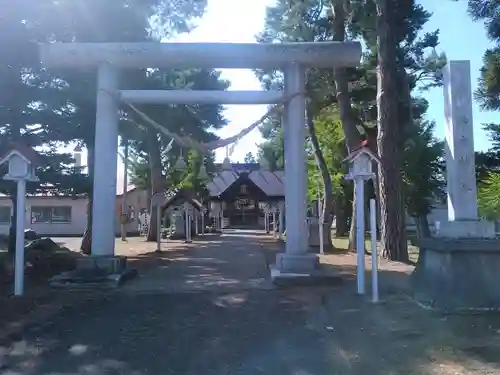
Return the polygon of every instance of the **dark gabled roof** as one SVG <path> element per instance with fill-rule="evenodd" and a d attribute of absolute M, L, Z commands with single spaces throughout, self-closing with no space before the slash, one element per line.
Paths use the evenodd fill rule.
<path fill-rule="evenodd" d="M 233 170 L 223 170 L 216 175 L 207 185 L 207 188 L 211 197 L 216 197 L 222 194 L 239 179 L 241 174 L 244 173 L 248 176 L 248 179 L 252 182 L 269 197 L 282 197 L 285 195 L 284 188 L 284 178 L 285 176 L 284 171 L 277 171 L 273 172 L 266 170 L 255 170 L 248 172 L 241 172 L 239 173 Z"/>
<path fill-rule="evenodd" d="M 165 210 L 169 208 L 172 204 L 179 200 L 182 200 L 189 203 L 196 209 L 200 212 L 203 206 L 199 200 L 195 199 L 192 193 L 184 189 L 180 189 L 178 190 L 167 193 L 167 201 L 163 204 L 162 209 Z"/>

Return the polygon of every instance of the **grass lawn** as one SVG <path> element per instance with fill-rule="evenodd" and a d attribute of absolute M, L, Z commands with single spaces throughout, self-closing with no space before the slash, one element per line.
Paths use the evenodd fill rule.
<path fill-rule="evenodd" d="M 336 237 L 332 236 L 332 242 L 335 248 L 341 250 L 348 250 L 349 241 L 348 237 Z M 415 263 L 418 259 L 419 252 L 419 248 L 411 244 L 411 238 L 408 241 L 408 249 L 410 260 L 411 262 Z M 371 253 L 371 241 L 368 237 L 365 240 L 365 248 Z M 380 242 L 378 242 L 378 251 L 380 254 L 382 250 L 380 246 Z"/>

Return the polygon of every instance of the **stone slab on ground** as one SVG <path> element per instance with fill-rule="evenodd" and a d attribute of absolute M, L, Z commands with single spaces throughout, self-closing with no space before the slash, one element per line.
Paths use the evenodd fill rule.
<path fill-rule="evenodd" d="M 113 274 L 120 274 L 126 269 L 127 265 L 127 258 L 124 256 L 85 256 L 78 259 L 76 263 L 77 270 L 88 272 L 97 271 Z"/>
<path fill-rule="evenodd" d="M 291 273 L 310 274 L 319 267 L 319 257 L 315 254 L 311 253 L 297 254 L 289 254 L 285 252 L 276 255 L 276 262 L 274 266 L 275 268 L 280 270 L 283 273 Z"/>
<path fill-rule="evenodd" d="M 281 287 L 310 286 L 339 286 L 344 281 L 340 275 L 323 269 L 318 269 L 310 273 L 297 273 L 283 272 L 278 268 L 273 265 L 269 267 L 272 284 Z"/>
<path fill-rule="evenodd" d="M 49 283 L 51 287 L 56 288 L 79 289 L 96 289 L 117 288 L 122 286 L 126 282 L 135 279 L 138 274 L 136 269 L 125 269 L 118 273 L 110 273 L 105 271 L 101 272 L 97 270 L 79 270 L 77 269 L 52 277 Z"/>

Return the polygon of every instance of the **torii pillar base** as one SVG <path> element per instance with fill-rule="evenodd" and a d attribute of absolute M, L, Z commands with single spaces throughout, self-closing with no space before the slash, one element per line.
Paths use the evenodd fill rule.
<path fill-rule="evenodd" d="M 283 254 L 277 254 L 275 268 L 279 270 L 282 274 L 283 273 L 310 274 L 316 270 L 319 266 L 319 259 L 318 255 L 313 253 L 295 254 L 291 254 L 283 253 Z"/>

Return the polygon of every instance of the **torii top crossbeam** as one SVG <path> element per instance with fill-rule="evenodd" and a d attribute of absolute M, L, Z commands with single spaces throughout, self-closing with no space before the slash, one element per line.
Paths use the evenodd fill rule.
<path fill-rule="evenodd" d="M 307 66 L 328 68 L 338 66 L 356 66 L 360 62 L 362 50 L 360 42 L 305 42 L 268 44 L 246 43 L 170 43 L 151 42 L 147 43 L 60 43 L 42 44 L 40 48 L 42 64 L 47 67 L 90 67 L 97 66 L 103 63 L 110 63 L 120 68 L 229 68 L 242 69 L 281 68 L 292 62 Z"/>

